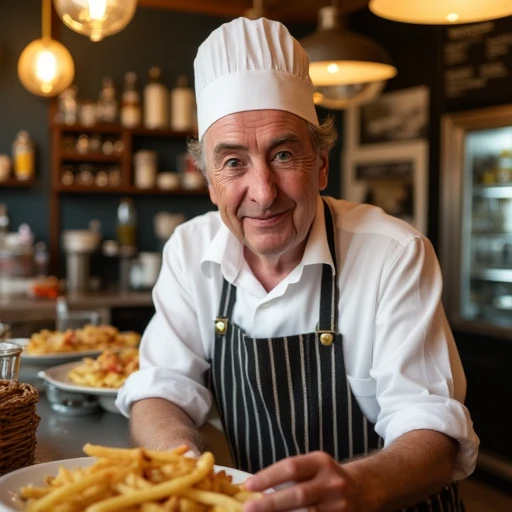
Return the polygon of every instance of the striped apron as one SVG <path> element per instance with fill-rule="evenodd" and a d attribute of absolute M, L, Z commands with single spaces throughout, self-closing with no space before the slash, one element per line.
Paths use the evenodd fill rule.
<path fill-rule="evenodd" d="M 238 469 L 253 473 L 287 457 L 322 449 L 339 462 L 382 448 L 382 441 L 362 412 L 351 390 L 346 376 L 342 335 L 337 330 L 337 298 L 336 275 L 329 264 L 323 264 L 319 319 L 317 332 L 278 338 L 258 339 L 247 336 L 242 329 L 230 321 L 236 299 L 236 287 L 224 280 L 219 315 L 215 322 L 215 341 L 212 356 L 209 382 L 224 428 L 234 462 Z M 453 483 L 434 496 L 407 511 L 462 512 L 464 507 L 458 495 L 457 485 Z M 326 231 L 332 259 L 336 266 L 333 219 L 328 204 L 324 202 Z"/>

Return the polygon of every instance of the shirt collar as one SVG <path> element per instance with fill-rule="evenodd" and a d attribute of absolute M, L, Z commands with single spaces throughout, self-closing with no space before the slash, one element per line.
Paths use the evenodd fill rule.
<path fill-rule="evenodd" d="M 222 223 L 220 229 L 212 240 L 201 261 L 201 270 L 206 277 L 212 277 L 211 263 L 215 263 L 221 266 L 222 273 L 227 280 L 231 282 L 235 281 L 243 266 L 243 245 L 229 229 Z M 318 196 L 316 213 L 310 231 L 302 260 L 298 266 L 290 275 L 290 282 L 295 282 L 299 280 L 305 265 L 329 264 L 334 272 L 334 265 L 329 248 L 325 227 L 324 207 L 322 197 Z"/>

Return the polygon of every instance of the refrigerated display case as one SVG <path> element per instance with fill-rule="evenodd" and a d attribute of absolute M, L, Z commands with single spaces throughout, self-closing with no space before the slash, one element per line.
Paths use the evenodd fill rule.
<path fill-rule="evenodd" d="M 450 323 L 457 330 L 498 336 L 512 339 L 512 105 L 445 115 L 442 122 L 442 164 L 441 187 L 442 201 L 441 224 L 441 261 L 445 283 L 444 290 L 444 301 Z"/>

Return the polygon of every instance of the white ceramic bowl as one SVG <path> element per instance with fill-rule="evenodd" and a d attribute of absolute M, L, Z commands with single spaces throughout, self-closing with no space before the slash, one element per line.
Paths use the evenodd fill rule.
<path fill-rule="evenodd" d="M 101 236 L 99 232 L 88 230 L 65 230 L 62 235 L 63 247 L 66 252 L 76 252 L 87 253 L 94 252 L 99 247 Z"/>

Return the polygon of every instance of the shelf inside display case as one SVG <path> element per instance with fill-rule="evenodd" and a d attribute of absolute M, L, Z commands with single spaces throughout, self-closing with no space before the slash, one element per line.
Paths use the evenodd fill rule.
<path fill-rule="evenodd" d="M 503 199 L 512 198 L 512 184 L 499 184 L 495 185 L 479 185 L 474 187 L 473 191 L 473 195 L 484 198 L 494 198 L 498 199 L 503 198 Z"/>
<path fill-rule="evenodd" d="M 471 273 L 471 277 L 474 279 L 489 281 L 508 283 L 512 283 L 512 269 L 496 268 L 480 268 L 474 269 Z"/>

